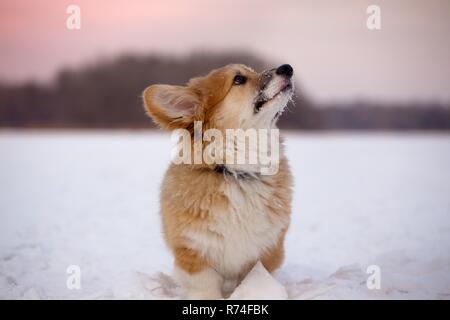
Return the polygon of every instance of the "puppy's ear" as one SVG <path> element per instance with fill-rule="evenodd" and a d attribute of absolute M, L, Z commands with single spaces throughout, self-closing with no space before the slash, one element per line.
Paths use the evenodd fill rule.
<path fill-rule="evenodd" d="M 195 113 L 200 104 L 200 100 L 197 94 L 187 87 L 167 85 L 152 85 L 145 90 L 143 94 L 144 103 L 147 113 L 161 128 L 170 130 L 178 128 L 185 128 L 193 122 Z"/>

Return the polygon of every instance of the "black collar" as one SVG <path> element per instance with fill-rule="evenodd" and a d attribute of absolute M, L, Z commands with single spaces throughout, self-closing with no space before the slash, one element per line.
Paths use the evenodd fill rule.
<path fill-rule="evenodd" d="M 256 178 L 260 175 L 257 173 L 252 173 L 244 171 L 232 171 L 228 169 L 225 165 L 217 165 L 214 169 L 215 172 L 222 174 L 225 176 L 231 176 L 236 178 L 239 179 L 247 180 L 252 178 Z"/>

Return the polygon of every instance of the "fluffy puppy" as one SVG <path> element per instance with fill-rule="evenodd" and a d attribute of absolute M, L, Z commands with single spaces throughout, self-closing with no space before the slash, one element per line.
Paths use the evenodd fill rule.
<path fill-rule="evenodd" d="M 280 266 L 284 258 L 283 242 L 290 221 L 292 177 L 281 143 L 276 173 L 262 175 L 260 163 L 228 164 L 201 163 L 189 164 L 170 164 L 162 183 L 160 198 L 164 237 L 174 256 L 175 272 L 189 299 L 220 299 L 234 288 L 259 259 L 270 273 Z M 243 65 L 233 64 L 211 71 L 208 75 L 191 79 L 186 86 L 162 85 L 152 85 L 144 91 L 143 98 L 147 113 L 160 127 L 167 130 L 184 129 L 194 138 L 197 129 L 195 124 L 199 123 L 203 131 L 213 128 L 224 133 L 229 129 L 276 129 L 277 120 L 291 98 L 293 91 L 292 76 L 294 71 L 289 64 L 259 73 Z"/>

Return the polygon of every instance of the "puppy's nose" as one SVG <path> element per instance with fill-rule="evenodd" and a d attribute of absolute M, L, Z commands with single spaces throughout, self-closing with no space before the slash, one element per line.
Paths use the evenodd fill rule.
<path fill-rule="evenodd" d="M 293 73 L 293 68 L 288 64 L 284 64 L 282 65 L 276 69 L 276 74 L 279 75 L 283 75 L 289 78 L 292 77 Z"/>

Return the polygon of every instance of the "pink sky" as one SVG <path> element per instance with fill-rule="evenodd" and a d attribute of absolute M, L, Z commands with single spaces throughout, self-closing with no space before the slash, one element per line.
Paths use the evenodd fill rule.
<path fill-rule="evenodd" d="M 0 79 L 8 81 L 21 81 L 30 79 L 49 80 L 61 67 L 78 65 L 127 52 L 159 52 L 173 54 L 184 54 L 198 49 L 227 50 L 249 50 L 277 63 L 291 62 L 307 93 L 319 100 L 369 98 L 388 100 L 436 99 L 450 102 L 450 0 L 387 0 L 383 1 L 347 0 L 312 0 L 308 1 L 290 0 L 283 1 L 243 0 L 167 0 L 163 1 L 141 0 L 80 0 L 66 1 L 44 0 L 0 0 Z M 372 32 L 366 28 L 366 9 L 369 4 L 378 4 L 382 11 L 382 30 Z M 70 31 L 66 29 L 66 6 L 77 3 L 81 9 L 82 30 Z"/>

